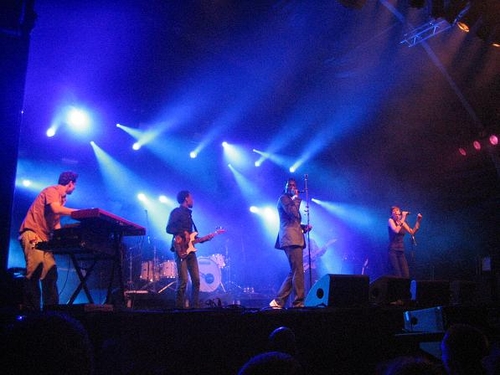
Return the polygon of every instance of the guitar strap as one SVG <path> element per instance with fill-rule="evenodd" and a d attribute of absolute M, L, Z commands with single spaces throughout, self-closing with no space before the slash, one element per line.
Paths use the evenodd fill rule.
<path fill-rule="evenodd" d="M 193 220 L 191 214 L 190 216 L 193 228 L 195 232 L 198 232 L 197 228 Z"/>

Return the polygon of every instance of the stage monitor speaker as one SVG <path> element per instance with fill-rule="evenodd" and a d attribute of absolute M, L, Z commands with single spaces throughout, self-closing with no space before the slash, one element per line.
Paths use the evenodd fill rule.
<path fill-rule="evenodd" d="M 167 309 L 174 308 L 174 301 L 173 297 L 167 294 L 162 293 L 158 293 L 142 290 L 133 290 L 125 292 L 125 296 L 126 302 L 127 307 L 131 308 L 135 310 L 144 310 Z"/>
<path fill-rule="evenodd" d="M 484 307 L 476 307 L 470 306 L 466 307 L 460 306 L 437 306 L 430 308 L 407 311 L 404 312 L 404 327 L 407 332 L 445 332 L 452 324 L 467 324 L 475 326 L 486 331 L 491 330 L 489 326 L 490 321 L 488 308 Z"/>
<path fill-rule="evenodd" d="M 382 276 L 373 281 L 370 285 L 370 303 L 377 305 L 387 305 L 395 303 L 404 303 L 410 300 L 411 296 L 410 291 L 410 279 L 393 276 Z"/>
<path fill-rule="evenodd" d="M 327 274 L 315 283 L 309 292 L 305 300 L 305 307 L 363 307 L 368 305 L 369 281 L 369 277 L 365 275 L 353 275 Z"/>
<path fill-rule="evenodd" d="M 450 282 L 446 280 L 411 280 L 411 291 L 412 299 L 415 303 L 415 306 L 422 307 L 429 307 L 441 305 L 448 305 L 450 302 Z"/>

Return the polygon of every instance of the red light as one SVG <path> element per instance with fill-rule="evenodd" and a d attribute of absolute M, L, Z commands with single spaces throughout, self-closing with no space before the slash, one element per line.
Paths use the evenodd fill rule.
<path fill-rule="evenodd" d="M 490 144 L 495 146 L 498 145 L 498 138 L 495 134 L 491 134 L 489 138 Z"/>
<path fill-rule="evenodd" d="M 467 154 L 466 150 L 463 148 L 459 148 L 459 152 L 462 156 L 466 156 Z"/>
<path fill-rule="evenodd" d="M 473 142 L 473 146 L 476 150 L 480 151 L 478 150 L 481 150 L 481 145 L 479 141 L 475 141 Z"/>

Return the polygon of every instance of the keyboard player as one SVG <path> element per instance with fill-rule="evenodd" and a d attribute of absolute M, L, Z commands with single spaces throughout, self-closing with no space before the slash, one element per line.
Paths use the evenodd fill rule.
<path fill-rule="evenodd" d="M 66 196 L 72 194 L 76 187 L 78 175 L 70 170 L 60 174 L 57 185 L 49 186 L 42 190 L 32 203 L 21 225 L 19 240 L 24 253 L 26 264 L 26 274 L 23 293 L 23 309 L 30 310 L 40 310 L 42 301 L 44 306 L 59 304 L 59 295 L 57 285 L 58 272 L 54 256 L 50 251 L 37 250 L 35 247 L 38 242 L 49 241 L 52 232 L 61 227 L 60 216 L 69 216 L 75 209 L 66 207 Z"/>

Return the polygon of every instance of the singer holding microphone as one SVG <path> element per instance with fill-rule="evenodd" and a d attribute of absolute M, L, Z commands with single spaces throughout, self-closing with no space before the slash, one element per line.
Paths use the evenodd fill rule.
<path fill-rule="evenodd" d="M 410 277 L 408 263 L 405 255 L 404 234 L 409 233 L 414 241 L 414 234 L 419 230 L 422 217 L 420 213 L 417 216 L 416 222 L 413 228 L 410 227 L 406 221 L 409 212 L 405 211 L 401 211 L 399 207 L 393 206 L 391 209 L 391 216 L 388 220 L 389 243 L 388 256 L 389 264 L 392 269 L 392 274 L 399 277 L 408 278 Z"/>
<path fill-rule="evenodd" d="M 313 228 L 309 225 L 301 224 L 301 217 L 300 208 L 301 200 L 295 179 L 289 178 L 286 183 L 285 187 L 285 191 L 279 198 L 277 205 L 280 223 L 279 231 L 275 245 L 275 248 L 285 251 L 289 264 L 291 270 L 283 282 L 275 298 L 268 305 L 274 309 L 280 309 L 285 307 L 288 298 L 293 290 L 294 294 L 294 299 L 292 302 L 292 307 L 299 308 L 304 306 L 305 292 L 304 282 L 303 249 L 306 247 L 304 234 Z"/>

